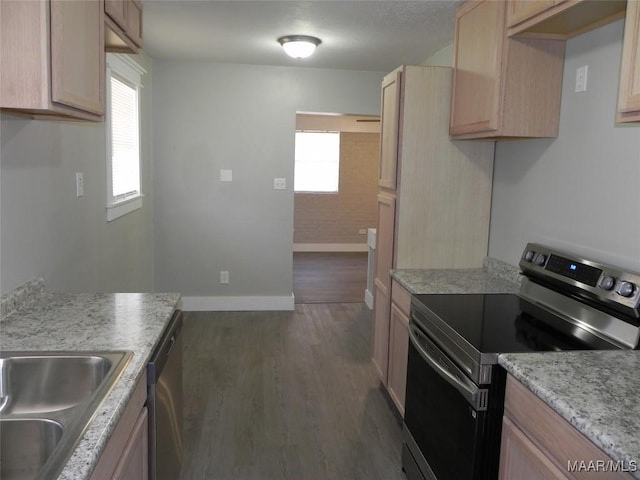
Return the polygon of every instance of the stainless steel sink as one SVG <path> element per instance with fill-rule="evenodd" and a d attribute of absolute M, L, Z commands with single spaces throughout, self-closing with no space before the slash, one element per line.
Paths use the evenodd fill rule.
<path fill-rule="evenodd" d="M 105 356 L 85 355 L 64 355 L 54 356 L 47 355 L 43 356 L 14 356 L 0 359 L 0 414 L 35 414 L 39 412 L 52 412 L 72 407 L 87 399 L 98 389 L 113 366 L 113 360 Z"/>
<path fill-rule="evenodd" d="M 0 424 L 0 450 L 1 454 L 0 473 L 0 478 L 37 478 L 39 472 L 53 454 L 63 435 L 63 428 L 61 424 L 52 420 L 38 419 L 1 419 Z"/>
<path fill-rule="evenodd" d="M 0 477 L 4 480 L 18 479 L 22 480 L 55 478 L 66 462 L 100 404 L 109 392 L 132 356 L 131 352 L 0 352 Z"/>

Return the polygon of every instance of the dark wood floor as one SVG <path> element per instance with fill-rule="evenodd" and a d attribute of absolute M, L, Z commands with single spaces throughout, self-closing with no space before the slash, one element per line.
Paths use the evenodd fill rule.
<path fill-rule="evenodd" d="M 297 304 L 294 312 L 189 312 L 185 319 L 184 377 L 185 461 L 183 479 L 333 479 L 395 480 L 404 478 L 401 469 L 401 426 L 383 391 L 370 361 L 371 312 L 361 304 Z"/>
<path fill-rule="evenodd" d="M 296 303 L 364 303 L 364 293 L 366 288 L 367 272 L 367 252 L 295 252 L 293 258 L 293 289 Z"/>

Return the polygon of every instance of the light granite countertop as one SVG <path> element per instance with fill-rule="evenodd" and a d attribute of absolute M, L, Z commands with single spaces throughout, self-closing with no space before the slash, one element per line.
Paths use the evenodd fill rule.
<path fill-rule="evenodd" d="M 0 348 L 5 351 L 20 350 L 91 351 L 127 350 L 133 352 L 133 356 L 109 394 L 99 407 L 81 439 L 58 478 L 66 480 L 84 480 L 88 478 L 133 392 L 133 387 L 144 372 L 149 359 L 162 333 L 180 302 L 180 295 L 176 293 L 157 294 L 137 293 L 93 294 L 67 294 L 45 293 L 37 289 L 35 295 L 12 312 L 13 304 L 5 308 L 5 316 L 0 323 Z"/>
<path fill-rule="evenodd" d="M 486 293 L 518 293 L 520 284 L 485 268 L 477 269 L 400 269 L 391 271 L 391 276 L 412 294 L 463 294 Z"/>
<path fill-rule="evenodd" d="M 630 473 L 640 480 L 640 403 L 637 396 L 640 391 L 640 351 L 581 351 L 577 352 L 559 352 L 504 354 L 499 356 L 499 364 L 607 454 L 615 461 L 621 461 L 626 466 L 636 465 L 638 470 Z"/>

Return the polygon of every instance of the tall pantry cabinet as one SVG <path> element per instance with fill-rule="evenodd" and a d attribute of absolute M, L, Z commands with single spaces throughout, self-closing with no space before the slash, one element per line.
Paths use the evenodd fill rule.
<path fill-rule="evenodd" d="M 394 327 L 389 322 L 402 316 L 392 314 L 391 283 L 390 270 L 396 268 L 468 268 L 481 267 L 487 251 L 494 145 L 491 141 L 471 142 L 451 141 L 449 135 L 449 120 L 452 72 L 449 67 L 402 66 L 384 77 L 382 84 L 378 211 L 372 352 L 373 362 L 385 387 L 394 383 L 388 374 L 406 371 L 406 358 L 393 358 L 394 352 L 390 347 L 390 328 L 394 331 L 395 344 L 402 344 L 404 340 L 398 340 L 399 333 L 407 335 L 405 322 Z M 404 392 L 394 396 L 403 402 Z M 390 360 L 395 365 L 391 372 L 389 368 Z"/>

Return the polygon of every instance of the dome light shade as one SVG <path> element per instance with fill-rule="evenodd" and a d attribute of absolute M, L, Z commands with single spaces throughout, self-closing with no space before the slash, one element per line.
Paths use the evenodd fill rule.
<path fill-rule="evenodd" d="M 303 35 L 289 35 L 278 38 L 278 40 L 287 55 L 293 58 L 305 58 L 310 56 L 321 42 L 321 40 L 315 37 Z"/>

